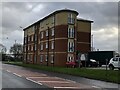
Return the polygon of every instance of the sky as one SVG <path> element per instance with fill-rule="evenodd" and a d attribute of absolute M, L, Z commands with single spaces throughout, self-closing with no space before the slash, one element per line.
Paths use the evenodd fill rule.
<path fill-rule="evenodd" d="M 79 14 L 78 17 L 90 20 L 93 20 L 91 31 L 93 35 L 93 41 L 95 49 L 98 49 L 104 51 L 108 50 L 109 51 L 118 51 L 118 3 L 116 2 L 3 2 L 2 4 L 2 8 L 0 8 L 2 12 L 2 20 L 0 28 L 2 27 L 2 36 L 0 36 L 0 43 L 7 47 L 8 51 L 6 52 L 8 52 L 10 48 L 15 42 L 16 39 L 16 43 L 20 43 L 23 44 L 23 40 L 24 34 L 22 29 L 37 21 L 46 16 L 54 11 L 67 8 L 68 9 L 76 10 Z M 20 28 L 21 26 L 22 28 Z"/>

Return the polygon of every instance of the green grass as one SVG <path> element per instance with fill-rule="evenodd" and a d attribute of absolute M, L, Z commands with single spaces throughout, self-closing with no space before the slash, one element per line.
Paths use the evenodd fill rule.
<path fill-rule="evenodd" d="M 120 83 L 120 78 L 119 80 L 120 76 L 120 71 L 114 71 L 110 70 L 106 71 L 106 70 L 93 69 L 79 68 L 72 68 L 58 67 L 43 66 L 31 64 L 25 64 L 21 62 L 6 62 L 6 64 L 9 64 L 21 66 L 25 67 L 30 68 L 41 70 L 49 71 L 52 72 L 56 72 L 66 74 L 77 76 L 79 76 L 93 79 L 107 81 L 109 82 Z"/>

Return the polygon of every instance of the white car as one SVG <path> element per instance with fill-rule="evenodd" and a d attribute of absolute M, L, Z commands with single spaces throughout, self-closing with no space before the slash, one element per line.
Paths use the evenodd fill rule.
<path fill-rule="evenodd" d="M 115 58 L 111 58 L 108 65 L 110 70 L 114 70 L 114 68 L 118 68 L 120 71 L 120 57 L 113 57 Z"/>

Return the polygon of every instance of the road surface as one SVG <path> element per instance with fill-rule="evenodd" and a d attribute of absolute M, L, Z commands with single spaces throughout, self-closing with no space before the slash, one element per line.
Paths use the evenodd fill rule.
<path fill-rule="evenodd" d="M 3 90 L 11 90 L 11 88 L 15 90 L 17 88 L 19 90 L 20 88 L 24 90 L 24 88 L 30 90 L 34 90 L 39 89 L 39 90 L 43 89 L 54 90 L 119 90 L 119 84 L 110 83 L 102 81 L 95 80 L 79 77 L 68 75 L 56 73 L 44 71 L 30 69 L 22 67 L 12 65 L 4 64 L 3 64 L 1 69 L 2 73 L 2 86 Z"/>

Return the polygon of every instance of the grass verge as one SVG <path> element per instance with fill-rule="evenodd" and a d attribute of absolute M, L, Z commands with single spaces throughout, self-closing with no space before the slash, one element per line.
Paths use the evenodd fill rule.
<path fill-rule="evenodd" d="M 79 68 L 72 68 L 58 67 L 43 66 L 31 64 L 25 64 L 21 62 L 5 62 L 5 64 L 9 64 L 16 65 L 20 66 L 34 69 L 43 70 L 47 71 L 60 73 L 72 75 L 77 76 L 79 76 L 92 79 L 100 80 L 109 82 L 120 83 L 120 72 L 118 69 L 117 71 L 109 70 L 105 71 L 107 70 L 93 69 Z"/>

